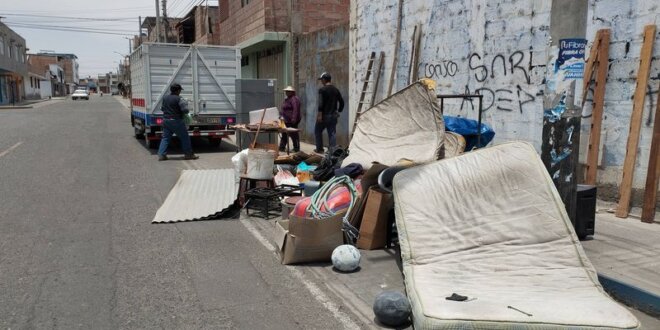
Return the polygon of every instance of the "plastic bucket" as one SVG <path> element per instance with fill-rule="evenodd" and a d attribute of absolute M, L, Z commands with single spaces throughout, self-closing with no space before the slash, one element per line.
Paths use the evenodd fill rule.
<path fill-rule="evenodd" d="M 274 175 L 273 172 L 275 156 L 275 152 L 269 150 L 257 149 L 249 149 L 247 157 L 247 168 L 246 177 L 253 179 L 272 179 Z"/>

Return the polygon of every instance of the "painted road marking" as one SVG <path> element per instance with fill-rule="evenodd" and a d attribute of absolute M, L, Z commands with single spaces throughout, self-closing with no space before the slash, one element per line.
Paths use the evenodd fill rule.
<path fill-rule="evenodd" d="M 297 280 L 303 284 L 316 300 L 332 313 L 334 317 L 342 323 L 345 329 L 359 329 L 360 327 L 355 323 L 351 319 L 346 313 L 342 312 L 338 306 L 315 284 L 307 279 L 302 271 L 291 266 L 286 266 L 297 279 Z M 278 260 L 279 260 L 276 249 L 254 226 L 254 225 L 245 219 L 241 219 L 240 221 L 253 236 L 265 247 L 275 255 Z"/>
<path fill-rule="evenodd" d="M 13 145 L 13 146 L 6 150 L 1 153 L 0 154 L 0 158 L 1 158 L 9 153 L 13 150 L 20 146 L 23 142 L 22 141 Z"/>

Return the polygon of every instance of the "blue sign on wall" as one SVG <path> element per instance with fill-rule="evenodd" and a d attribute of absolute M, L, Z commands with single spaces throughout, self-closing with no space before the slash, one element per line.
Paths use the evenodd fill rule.
<path fill-rule="evenodd" d="M 555 72 L 564 71 L 564 80 L 583 79 L 585 64 L 585 53 L 587 41 L 586 39 L 561 39 L 560 41 L 559 54 L 555 66 Z"/>

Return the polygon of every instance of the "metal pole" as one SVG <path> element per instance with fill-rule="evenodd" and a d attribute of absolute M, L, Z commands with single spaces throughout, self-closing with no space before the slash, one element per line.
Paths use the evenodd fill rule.
<path fill-rule="evenodd" d="M 479 100 L 479 106 L 478 121 L 478 125 L 477 130 L 478 128 L 477 139 L 477 148 L 481 148 L 481 137 L 482 117 L 482 112 L 483 106 L 482 108 L 483 101 L 482 103 L 483 98 L 483 94 L 478 96 Z"/>
<path fill-rule="evenodd" d="M 139 16 L 138 23 L 138 37 L 140 41 L 140 45 L 142 42 L 142 38 L 141 40 L 142 34 L 142 27 L 141 29 L 142 21 L 141 16 Z M 137 48 L 137 45 L 136 46 Z"/>
<path fill-rule="evenodd" d="M 157 0 L 155 0 L 156 12 L 156 42 L 159 43 L 160 41 L 160 20 L 159 5 L 159 1 Z"/>

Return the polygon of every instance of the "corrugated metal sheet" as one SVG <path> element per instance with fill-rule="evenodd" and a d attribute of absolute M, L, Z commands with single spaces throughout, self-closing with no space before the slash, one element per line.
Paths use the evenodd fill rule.
<path fill-rule="evenodd" d="M 157 212 L 151 223 L 173 222 L 216 219 L 233 204 L 237 197 L 238 191 L 238 186 L 235 182 L 234 173 L 232 169 L 214 170 L 184 170 L 163 204 Z"/>

